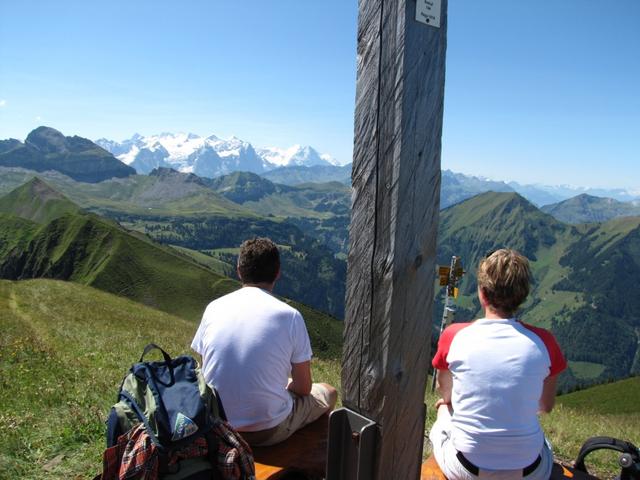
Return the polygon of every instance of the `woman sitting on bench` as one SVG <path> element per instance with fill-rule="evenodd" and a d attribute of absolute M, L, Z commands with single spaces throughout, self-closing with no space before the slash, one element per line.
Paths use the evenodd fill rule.
<path fill-rule="evenodd" d="M 443 472 L 450 480 L 479 478 L 545 480 L 550 477 L 553 461 L 552 451 L 544 436 L 537 416 L 539 412 L 551 412 L 555 402 L 557 376 L 566 366 L 566 362 L 554 337 L 549 331 L 522 323 L 515 318 L 515 313 L 529 293 L 530 271 L 527 258 L 512 250 L 500 249 L 481 260 L 477 273 L 479 298 L 485 317 L 469 323 L 453 324 L 442 333 L 433 362 L 441 398 L 436 402 L 437 418 L 430 433 L 434 456 Z"/>

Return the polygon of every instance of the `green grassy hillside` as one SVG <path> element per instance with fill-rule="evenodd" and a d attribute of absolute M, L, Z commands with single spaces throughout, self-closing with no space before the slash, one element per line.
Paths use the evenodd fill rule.
<path fill-rule="evenodd" d="M 638 409 L 638 400 L 640 396 L 640 376 L 604 385 L 600 385 L 558 397 L 556 407 L 550 414 L 542 416 L 542 425 L 554 448 L 554 454 L 566 461 L 574 461 L 583 442 L 593 436 L 609 436 L 629 441 L 640 448 L 640 409 Z M 619 474 L 618 453 L 609 450 L 596 452 L 589 455 L 586 462 L 589 471 L 596 474 L 601 478 L 614 478 Z"/>
<path fill-rule="evenodd" d="M 111 222 L 92 215 L 66 215 L 38 228 L 31 222 L 10 216 L 0 216 L 0 254 L 3 250 L 3 237 L 7 236 L 7 244 L 17 245 L 0 259 L 0 275 L 5 278 L 15 279 L 38 278 L 53 278 L 72 281 L 93 287 L 128 298 L 188 320 L 198 320 L 207 304 L 212 300 L 240 287 L 239 282 L 215 272 L 183 253 L 130 234 Z M 331 353 L 330 345 L 338 335 L 325 314 L 294 301 L 286 300 L 320 325 L 309 334 L 316 337 L 321 352 Z"/>
<path fill-rule="evenodd" d="M 596 386 L 583 390 L 578 391 L 559 397 L 558 402 L 565 407 L 592 412 L 595 414 L 628 415 L 639 417 L 636 422 L 629 421 L 630 424 L 640 427 L 640 409 L 638 403 L 640 399 L 640 377 L 633 377 L 628 379 L 606 384 Z M 636 443 L 640 444 L 640 429 L 636 435 Z"/>
<path fill-rule="evenodd" d="M 35 177 L 3 197 L 0 198 L 0 213 L 8 213 L 31 220 L 37 223 L 47 223 L 52 220 L 68 213 L 76 213 L 80 211 L 79 207 L 39 178 Z"/>
<path fill-rule="evenodd" d="M 169 248 L 130 234 L 111 222 L 92 215 L 65 215 L 35 230 L 30 229 L 31 235 L 28 242 L 22 241 L 23 249 L 15 248 L 0 260 L 0 275 L 4 278 L 14 279 L 37 278 L 43 277 L 70 280 L 123 296 L 188 319 L 198 318 L 207 302 L 238 287 L 237 282 L 217 274 Z M 13 231 L 15 237 L 24 236 L 24 225 L 9 220 L 2 223 L 4 233 Z"/>
<path fill-rule="evenodd" d="M 542 212 L 517 194 L 488 192 L 441 211 L 438 257 L 439 264 L 448 265 L 452 254 L 461 256 L 467 272 L 461 286 L 461 296 L 457 301 L 459 308 L 458 319 L 471 320 L 481 314 L 477 300 L 475 270 L 482 257 L 492 250 L 505 247 L 518 250 L 530 259 L 533 276 L 532 291 L 521 312 L 521 319 L 553 330 L 570 362 L 570 368 L 561 378 L 562 390 L 622 377 L 640 371 L 638 356 L 638 330 L 640 314 L 640 304 L 637 295 L 629 295 L 629 288 L 640 283 L 640 218 L 633 217 L 617 219 L 603 224 L 576 226 L 567 225 Z M 438 298 L 433 320 L 437 323 L 442 312 L 442 300 Z"/>
<path fill-rule="evenodd" d="M 320 241 L 302 231 L 290 222 L 269 218 L 209 217 L 154 217 L 151 221 L 128 215 L 117 215 L 117 221 L 131 229 L 139 229 L 158 242 L 202 252 L 209 254 L 213 252 L 223 262 L 232 265 L 236 263 L 235 253 L 238 247 L 244 240 L 257 236 L 269 237 L 281 247 L 282 279 L 276 286 L 276 293 L 297 300 L 326 312 L 338 318 L 342 318 L 344 309 L 344 284 L 346 277 L 346 263 L 336 257 L 335 253 Z"/>
<path fill-rule="evenodd" d="M 86 478 L 100 472 L 105 430 L 104 420 L 115 399 L 120 380 L 148 342 L 155 342 L 174 355 L 189 353 L 189 344 L 198 324 L 92 288 L 70 282 L 38 279 L 18 282 L 0 281 L 0 316 L 3 328 L 0 344 L 0 438 L 0 478 Z M 582 442 L 592 435 L 612 435 L 640 444 L 640 414 L 636 407 L 640 384 L 639 378 L 635 378 L 562 396 L 552 414 L 543 417 L 543 424 L 558 456 L 567 461 L 574 459 Z M 313 311 L 303 310 L 316 358 L 313 362 L 314 380 L 340 385 L 341 324 Z M 600 455 L 591 462 L 602 478 L 611 478 L 617 469 L 613 457 Z M 428 428 L 433 420 L 433 394 L 426 397 L 429 408 Z"/>
<path fill-rule="evenodd" d="M 4 252 L 0 273 L 9 279 L 43 276 L 73 280 L 123 294 L 164 310 L 196 318 L 211 291 L 223 293 L 234 287 L 214 276 L 218 273 L 234 274 L 225 265 L 235 265 L 235 257 L 226 251 L 252 235 L 269 236 L 283 247 L 283 278 L 275 291 L 341 318 L 344 306 L 345 262 L 336 254 L 346 248 L 346 216 L 288 219 L 245 216 L 241 210 L 247 205 L 272 201 L 286 210 L 288 203 L 302 209 L 330 208 L 333 200 L 344 199 L 345 187 L 334 184 L 282 187 L 250 174 L 236 174 L 216 180 L 220 193 L 231 194 L 236 201 L 248 200 L 241 206 L 213 192 L 213 184 L 194 176 L 159 168 L 153 175 L 96 184 L 82 184 L 68 180 L 65 187 L 81 186 L 84 196 L 102 207 L 133 204 L 133 211 L 146 213 L 111 212 L 119 222 L 160 242 L 199 252 L 186 255 L 152 243 L 143 235 L 133 235 L 102 219 L 57 218 L 37 233 L 18 233 L 16 224 L 6 227 L 0 251 Z M 488 251 L 501 247 L 515 248 L 531 259 L 534 281 L 531 294 L 521 313 L 524 321 L 553 329 L 569 359 L 571 369 L 561 377 L 562 390 L 623 377 L 640 371 L 640 354 L 637 341 L 640 312 L 638 296 L 628 295 L 628 287 L 640 283 L 640 219 L 632 217 L 613 220 L 604 224 L 572 226 L 557 221 L 516 194 L 487 192 L 442 211 L 439 238 L 438 263 L 447 265 L 452 254 L 461 256 L 468 272 L 461 285 L 458 319 L 472 319 L 480 313 L 475 294 L 475 266 Z M 30 183 L 0 201 L 8 211 L 45 221 L 65 211 L 55 206 L 61 196 Z M 201 201 L 225 215 L 196 215 L 185 206 L 196 205 Z M 179 294 L 171 299 L 173 275 L 182 280 Z M 443 307 L 438 297 L 433 319 L 438 321 Z M 25 250 L 13 248 L 29 237 Z M 163 212 L 192 212 L 188 215 L 159 214 Z M 206 254 L 216 251 L 219 262 Z"/>
<path fill-rule="evenodd" d="M 13 221 L 3 224 L 7 243 L 0 242 L 0 278 L 16 279 L 45 277 L 75 281 L 125 296 L 170 313 L 176 313 L 189 318 L 199 315 L 211 296 L 218 296 L 238 287 L 236 283 L 218 273 L 235 274 L 221 269 L 221 262 L 203 262 L 204 256 L 187 255 L 170 247 L 153 242 L 149 237 L 123 229 L 114 222 L 91 214 L 70 214 L 60 217 L 62 204 L 69 211 L 79 210 L 71 202 L 39 180 L 32 180 L 0 199 L 0 207 L 14 214 L 53 220 L 33 232 L 21 249 L 13 249 L 9 237 L 25 237 L 19 231 L 22 227 Z M 335 258 L 329 249 L 312 238 L 306 236 L 296 227 L 285 222 L 232 215 L 228 217 L 152 217 L 151 225 L 143 222 L 146 231 L 162 242 L 196 250 L 207 250 L 223 247 L 237 247 L 245 239 L 254 236 L 269 236 L 282 246 L 283 279 L 276 287 L 277 294 L 293 298 L 340 318 L 344 307 L 344 262 Z M 198 184 L 199 178 L 159 170 L 158 176 L 176 177 L 182 182 Z M 121 214 L 126 219 L 130 219 L 130 214 Z M 235 258 L 226 262 L 235 265 Z"/>
<path fill-rule="evenodd" d="M 37 231 L 39 227 L 36 223 L 26 219 L 12 215 L 0 213 L 0 260 L 16 251 L 20 252 L 27 248 L 29 241 Z"/>
<path fill-rule="evenodd" d="M 173 355 L 189 353 L 189 346 L 198 324 L 154 309 L 132 301 L 75 283 L 49 280 L 31 280 L 19 282 L 0 281 L 0 315 L 3 331 L 0 341 L 0 448 L 0 478 L 86 478 L 100 472 L 105 430 L 104 420 L 115 399 L 120 382 L 131 364 L 137 361 L 145 345 L 151 342 L 157 343 Z M 315 311 L 302 308 L 316 355 L 313 364 L 314 380 L 339 383 L 337 376 L 342 324 Z"/>

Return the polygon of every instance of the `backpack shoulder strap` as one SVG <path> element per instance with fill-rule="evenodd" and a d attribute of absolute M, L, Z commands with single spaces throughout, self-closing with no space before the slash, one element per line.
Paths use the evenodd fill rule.
<path fill-rule="evenodd" d="M 220 396 L 218 391 L 214 387 L 210 387 L 215 397 L 217 405 L 217 413 L 218 417 L 225 421 L 228 421 L 228 419 Z"/>
<path fill-rule="evenodd" d="M 112 407 L 109 414 L 107 418 L 106 425 L 107 429 L 106 438 L 107 448 L 114 447 L 117 443 L 118 437 L 126 432 L 122 432 L 118 416 L 115 407 Z"/>
<path fill-rule="evenodd" d="M 138 404 L 132 396 L 126 391 L 121 391 L 120 396 L 126 400 L 129 404 L 138 418 L 144 425 L 146 431 L 152 441 L 160 451 L 164 451 L 164 448 L 155 434 L 146 416 Z"/>

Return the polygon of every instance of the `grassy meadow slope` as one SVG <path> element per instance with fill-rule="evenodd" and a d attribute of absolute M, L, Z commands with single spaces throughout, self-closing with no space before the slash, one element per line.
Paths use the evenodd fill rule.
<path fill-rule="evenodd" d="M 283 247 L 283 280 L 277 287 L 277 293 L 300 301 L 338 317 L 343 316 L 346 267 L 344 260 L 335 258 L 335 252 L 322 242 L 331 235 L 331 231 L 344 226 L 343 220 L 337 226 L 320 224 L 313 227 L 321 233 L 322 241 L 303 233 L 299 227 L 280 218 L 258 216 L 218 194 L 203 184 L 204 180 L 192 175 L 182 174 L 162 168 L 149 176 L 133 176 L 123 180 L 107 181 L 96 184 L 84 184 L 66 179 L 58 174 L 47 177 L 47 182 L 64 192 L 73 200 L 93 211 L 106 212 L 127 229 L 144 233 L 158 242 L 210 253 L 212 249 L 236 247 L 247 238 L 254 236 L 269 236 Z M 140 297 L 138 276 L 134 274 L 133 285 L 117 287 Z M 26 183 L 4 197 L 17 197 L 16 192 L 27 192 L 32 181 Z M 319 193 L 313 188 L 306 189 L 310 196 L 323 197 L 326 193 L 323 187 Z M 7 201 L 8 211 L 19 215 L 16 203 Z M 25 179 L 13 171 L 11 182 Z M 62 195 L 51 189 L 46 195 Z M 109 286 L 101 284 L 110 291 L 116 291 Z M 118 283 L 118 279 L 112 277 L 113 283 Z M 98 191 L 106 196 L 100 198 Z M 317 271 L 317 276 L 308 274 Z M 126 271 L 122 279 L 127 280 Z M 143 240 L 147 237 L 137 236 Z"/>
<path fill-rule="evenodd" d="M 344 310 L 346 263 L 336 257 L 334 252 L 318 240 L 302 232 L 300 228 L 287 221 L 268 218 L 249 219 L 245 218 L 197 217 L 158 217 L 151 223 L 139 218 L 133 218 L 126 216 L 118 216 L 118 221 L 128 228 L 135 229 L 141 228 L 151 238 L 158 242 L 218 256 L 225 263 L 235 265 L 234 253 L 244 240 L 257 236 L 265 236 L 270 238 L 281 247 L 282 279 L 276 286 L 276 293 L 299 301 L 324 311 L 338 318 L 342 318 Z"/>
<path fill-rule="evenodd" d="M 115 224 L 94 215 L 65 215 L 35 230 L 29 226 L 31 234 L 27 243 L 24 238 L 21 244 L 24 248 L 15 248 L 0 260 L 0 273 L 3 278 L 20 279 L 46 277 L 74 281 L 129 298 L 170 313 L 192 320 L 198 318 L 207 302 L 216 297 L 237 288 L 237 282 L 217 274 L 169 248 L 130 234 Z M 23 223 L 17 223 L 9 217 L 0 218 L 4 233 L 13 231 L 14 238 L 26 235 Z"/>
<path fill-rule="evenodd" d="M 29 220 L 12 215 L 0 213 L 0 260 L 16 251 L 22 251 L 27 247 L 30 240 L 39 228 L 39 225 Z"/>
<path fill-rule="evenodd" d="M 78 213 L 80 208 L 60 193 L 53 189 L 38 177 L 34 177 L 23 185 L 3 197 L 0 198 L 0 213 L 8 213 L 31 220 L 37 223 L 47 223 L 52 220 L 68 213 Z"/>
<path fill-rule="evenodd" d="M 640 448 L 640 410 L 637 405 L 640 394 L 640 376 L 603 385 L 599 385 L 558 397 L 556 407 L 550 414 L 542 416 L 542 425 L 554 448 L 554 453 L 559 457 L 568 461 L 574 460 L 583 442 L 588 438 L 594 436 L 609 436 L 629 441 Z M 613 478 L 619 474 L 618 453 L 610 451 L 593 452 L 587 458 L 586 464 L 592 473 L 596 473 L 601 478 Z"/>
<path fill-rule="evenodd" d="M 0 262 L 0 270 L 5 278 L 12 278 L 7 274 L 13 272 L 20 273 L 12 279 L 38 278 L 42 277 L 69 280 L 123 296 L 182 318 L 194 321 L 199 319 L 207 302 L 240 287 L 239 282 L 214 272 L 183 253 L 134 236 L 108 221 L 92 215 L 65 215 L 38 229 L 30 222 L 9 216 L 0 216 L 1 236 L 13 232 L 11 242 L 23 248 L 16 248 Z M 336 321 L 308 306 L 286 299 L 291 304 L 303 312 L 306 318 L 313 319 L 318 327 L 310 328 L 310 335 L 315 338 L 319 349 L 328 353 L 333 350 L 329 347 L 341 335 L 335 325 Z M 12 267 L 20 264 L 20 269 Z"/>
<path fill-rule="evenodd" d="M 157 343 L 173 355 L 189 352 L 189 344 L 198 324 L 114 295 L 71 282 L 38 279 L 18 282 L 0 280 L 0 315 L 3 331 L 0 341 L 0 449 L 0 478 L 86 478 L 100 472 L 105 430 L 104 420 L 116 396 L 122 378 L 132 363 L 137 361 L 145 345 L 151 342 Z M 313 362 L 314 380 L 330 382 L 339 385 L 338 366 L 341 337 L 341 324 L 313 311 L 303 310 L 316 356 Z"/>
<path fill-rule="evenodd" d="M 115 399 L 120 380 L 148 342 L 156 342 L 173 355 L 189 352 L 189 344 L 198 324 L 95 289 L 70 282 L 40 279 L 24 281 L 0 281 L 0 313 L 3 329 L 0 345 L 0 448 L 0 478 L 41 479 L 87 478 L 100 471 L 105 431 L 104 420 Z M 586 437 L 598 434 L 615 436 L 640 444 L 639 432 L 640 414 L 635 407 L 640 380 L 636 378 L 559 397 L 555 412 L 543 418 L 544 427 L 553 444 L 556 454 L 565 461 L 573 460 Z M 341 324 L 317 313 L 305 311 L 305 317 L 316 356 L 313 362 L 314 380 L 340 385 Z M 612 478 L 617 469 L 611 456 L 598 455 L 592 462 L 601 478 Z M 428 394 L 429 426 L 433 420 L 433 395 Z"/>

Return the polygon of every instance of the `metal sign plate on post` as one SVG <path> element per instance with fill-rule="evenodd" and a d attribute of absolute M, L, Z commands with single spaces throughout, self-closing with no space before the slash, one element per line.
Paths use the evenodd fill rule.
<path fill-rule="evenodd" d="M 327 459 L 326 480 L 368 480 L 372 478 L 376 450 L 377 424 L 371 420 L 347 408 L 341 408 L 331 413 L 329 421 L 328 455 Z"/>
<path fill-rule="evenodd" d="M 439 28 L 440 27 L 441 13 L 441 0 L 416 0 L 416 20 L 427 25 Z"/>

